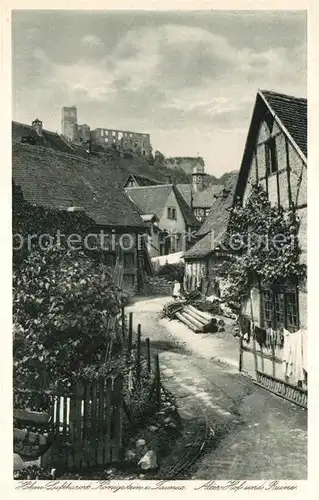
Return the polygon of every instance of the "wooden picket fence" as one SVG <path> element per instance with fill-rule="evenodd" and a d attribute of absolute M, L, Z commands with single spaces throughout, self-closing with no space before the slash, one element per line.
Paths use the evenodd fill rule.
<path fill-rule="evenodd" d="M 114 378 L 110 377 L 96 381 L 81 380 L 67 393 L 62 389 L 56 393 L 52 410 L 51 420 L 53 424 L 52 434 L 51 438 L 53 443 L 51 461 L 51 465 L 69 470 L 78 470 L 112 463 L 119 461 L 122 444 L 123 393 L 123 377 L 119 375 Z"/>
<path fill-rule="evenodd" d="M 114 377 L 110 376 L 99 380 L 93 380 L 81 379 L 71 388 L 59 387 L 47 392 L 52 402 L 50 415 L 45 415 L 45 424 L 42 432 L 49 433 L 50 451 L 49 466 L 67 470 L 80 470 L 108 465 L 118 462 L 121 458 L 123 431 L 123 417 L 128 411 L 128 406 L 123 395 L 126 391 L 124 386 L 127 382 L 121 374 Z M 161 398 L 161 385 L 158 353 L 151 364 L 151 344 L 149 338 L 142 340 L 141 325 L 137 324 L 137 331 L 133 332 L 133 316 L 131 312 L 127 319 L 122 308 L 122 333 L 126 332 L 124 349 L 126 353 L 128 362 L 132 362 L 131 353 L 134 345 L 134 378 L 136 382 L 136 390 L 144 390 L 141 381 L 142 365 L 146 366 L 147 371 L 151 377 L 152 383 L 151 395 L 155 397 L 156 409 L 160 410 Z M 18 430 L 30 424 L 36 424 L 44 415 L 37 412 L 16 409 L 14 414 L 17 439 L 15 443 L 17 453 L 27 450 L 32 433 L 24 432 L 24 437 L 19 436 L 23 434 Z M 33 445 L 33 455 L 37 453 Z M 128 330 L 123 328 L 128 323 Z"/>

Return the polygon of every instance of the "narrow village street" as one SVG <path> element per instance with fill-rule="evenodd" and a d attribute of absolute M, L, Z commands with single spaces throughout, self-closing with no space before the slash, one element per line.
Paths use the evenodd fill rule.
<path fill-rule="evenodd" d="M 134 329 L 139 322 L 142 327 L 142 336 L 151 339 L 152 354 L 159 353 L 162 382 L 166 388 L 172 391 L 177 399 L 180 415 L 185 421 L 202 423 L 205 419 L 213 435 L 210 445 L 197 462 L 195 468 L 190 472 L 189 479 L 244 479 L 251 480 L 270 479 L 305 480 L 307 476 L 307 412 L 297 406 L 286 401 L 255 385 L 251 379 L 238 372 L 238 343 L 227 331 L 222 334 L 205 334 L 197 335 L 179 322 L 160 319 L 159 314 L 164 304 L 169 301 L 170 297 L 150 298 L 152 299 L 139 298 L 126 310 L 133 312 Z M 214 437 L 218 435 L 223 435 L 214 445 Z"/>
<path fill-rule="evenodd" d="M 128 489 L 135 490 L 135 481 L 150 481 L 174 483 L 163 489 L 178 489 L 177 481 L 288 481 L 306 481 L 308 474 L 308 425 L 309 393 L 313 368 L 307 354 L 313 334 L 307 321 L 310 307 L 308 280 L 308 127 L 307 78 L 307 9 L 217 10 L 203 6 L 195 10 L 179 8 L 76 10 L 12 9 L 4 18 L 12 64 L 8 116 L 11 120 L 9 183 L 11 225 L 6 239 L 12 246 L 4 265 L 13 272 L 8 282 L 10 301 L 4 332 L 12 324 L 8 357 L 13 360 L 8 379 L 12 390 L 12 417 L 13 480 L 26 480 L 129 481 Z"/>

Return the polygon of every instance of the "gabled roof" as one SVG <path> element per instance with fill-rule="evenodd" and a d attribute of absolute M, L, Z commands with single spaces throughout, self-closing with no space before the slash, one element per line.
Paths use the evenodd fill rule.
<path fill-rule="evenodd" d="M 213 185 L 207 188 L 202 191 L 194 191 L 192 184 L 177 184 L 176 186 L 190 207 L 192 203 L 192 208 L 210 208 L 215 200 L 215 195 L 222 191 L 224 186 L 219 184 Z"/>
<path fill-rule="evenodd" d="M 153 180 L 149 178 L 143 176 L 132 174 L 130 174 L 127 179 L 124 185 L 125 187 L 128 182 L 131 179 L 135 180 L 137 182 L 138 186 L 144 186 L 157 185 L 161 184 L 159 181 Z"/>
<path fill-rule="evenodd" d="M 117 174 L 114 166 L 109 162 L 83 158 L 40 146 L 31 146 L 27 144 L 15 143 L 13 147 L 12 158 L 12 175 L 16 185 L 21 187 L 25 200 L 33 204 L 54 209 L 65 210 L 72 206 L 83 207 L 87 215 L 92 218 L 97 225 L 112 227 L 143 228 L 144 224 L 139 214 L 122 189 L 115 187 L 114 180 Z"/>
<path fill-rule="evenodd" d="M 176 187 L 171 184 L 161 184 L 163 185 L 158 185 L 138 187 L 126 188 L 125 191 L 135 204 L 142 210 L 144 214 L 155 213 L 159 218 L 161 217 L 167 202 L 168 197 L 173 190 L 181 210 L 186 224 L 190 226 L 197 227 L 198 223 L 190 208 Z"/>
<path fill-rule="evenodd" d="M 142 214 L 141 216 L 143 220 L 145 223 L 154 221 L 159 222 L 159 220 L 156 214 L 152 213 L 153 214 Z"/>
<path fill-rule="evenodd" d="M 305 157 L 307 157 L 307 99 L 303 98 L 299 98 L 266 90 L 260 90 L 259 93 L 265 100 L 269 107 L 275 114 L 296 144 L 301 150 Z"/>
<path fill-rule="evenodd" d="M 173 185 L 173 189 L 183 215 L 186 225 L 194 227 L 199 227 L 200 224 L 194 215 L 189 205 L 188 205 L 183 197 L 175 185 Z"/>
<path fill-rule="evenodd" d="M 303 98 L 299 98 L 266 90 L 258 90 L 247 137 L 236 188 L 235 197 L 241 197 L 249 175 L 249 170 L 254 152 L 257 138 L 261 121 L 265 116 L 266 112 L 270 112 L 283 132 L 304 162 L 307 163 L 307 100 Z"/>
<path fill-rule="evenodd" d="M 216 198 L 204 223 L 196 235 L 201 237 L 201 239 L 183 255 L 185 259 L 194 259 L 203 258 L 214 250 L 214 245 L 216 246 L 223 234 L 226 232 L 229 220 L 230 210 L 233 204 L 235 187 L 238 173 L 234 172 L 220 193 L 216 195 Z"/>

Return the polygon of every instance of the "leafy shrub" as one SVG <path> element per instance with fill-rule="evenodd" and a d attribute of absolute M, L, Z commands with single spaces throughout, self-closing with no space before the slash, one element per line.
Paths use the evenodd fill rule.
<path fill-rule="evenodd" d="M 20 267 L 13 275 L 14 353 L 14 375 L 17 382 L 31 384 L 32 388 L 42 388 L 54 382 L 70 380 L 78 370 L 88 365 L 97 363 L 102 359 L 108 339 L 112 336 L 116 338 L 115 331 L 109 332 L 106 327 L 109 316 L 116 316 L 120 311 L 120 296 L 110 279 L 103 275 L 103 267 L 87 257 L 83 251 L 56 247 L 45 250 L 34 250 L 27 255 Z"/>

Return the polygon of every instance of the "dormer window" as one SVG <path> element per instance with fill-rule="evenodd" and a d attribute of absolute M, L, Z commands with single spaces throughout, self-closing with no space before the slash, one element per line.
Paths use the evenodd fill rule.
<path fill-rule="evenodd" d="M 266 171 L 267 175 L 270 175 L 278 171 L 278 163 L 275 138 L 270 138 L 265 144 L 265 151 L 266 167 Z"/>

